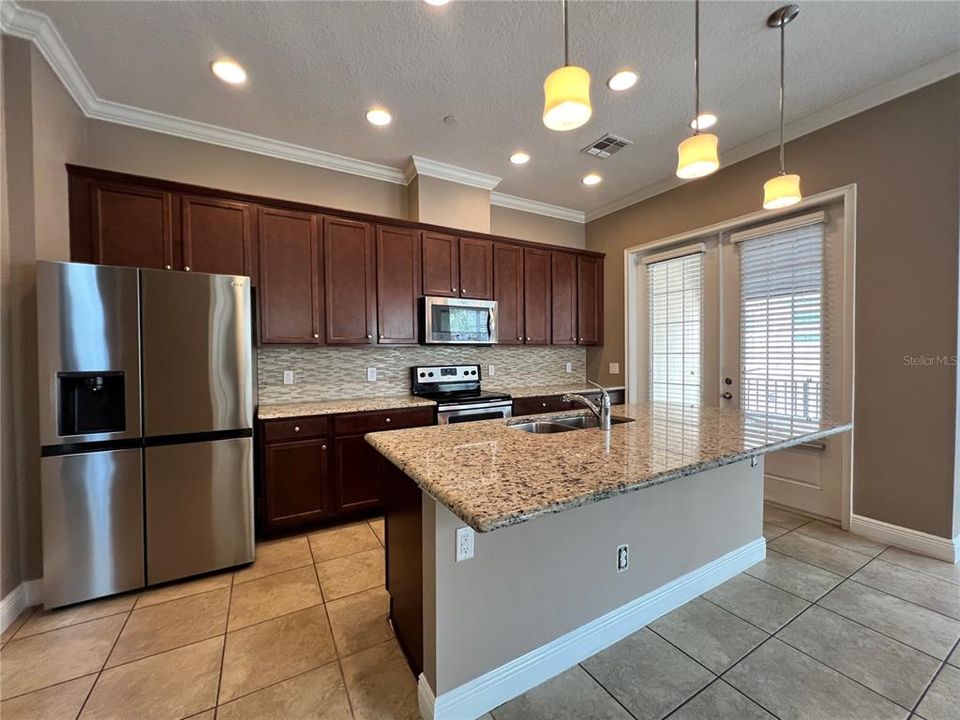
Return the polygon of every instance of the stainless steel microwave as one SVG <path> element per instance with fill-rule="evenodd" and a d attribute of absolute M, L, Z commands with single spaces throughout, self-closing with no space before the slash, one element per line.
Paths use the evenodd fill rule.
<path fill-rule="evenodd" d="M 426 296 L 421 301 L 422 313 L 421 322 L 423 344 L 466 344 L 479 345 L 494 344 L 498 343 L 497 320 L 497 301 L 492 301 Z"/>

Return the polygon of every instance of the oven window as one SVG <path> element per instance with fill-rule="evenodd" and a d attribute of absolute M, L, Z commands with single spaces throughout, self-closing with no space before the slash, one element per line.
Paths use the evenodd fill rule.
<path fill-rule="evenodd" d="M 431 305 L 432 339 L 442 341 L 480 342 L 489 340 L 489 312 L 487 308 L 441 305 Z"/>
<path fill-rule="evenodd" d="M 504 414 L 503 410 L 492 410 L 488 412 L 480 412 L 457 416 L 457 415 L 450 416 L 448 419 L 449 424 L 486 420 L 493 419 L 500 419 L 504 418 Z"/>

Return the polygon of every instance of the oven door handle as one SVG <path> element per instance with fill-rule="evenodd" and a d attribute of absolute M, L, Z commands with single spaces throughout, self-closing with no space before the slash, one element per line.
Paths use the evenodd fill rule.
<path fill-rule="evenodd" d="M 512 401 L 497 400 L 484 403 L 478 403 L 446 405 L 438 405 L 437 412 L 442 412 L 461 411 L 486 409 L 495 408 L 502 408 L 512 410 Z"/>

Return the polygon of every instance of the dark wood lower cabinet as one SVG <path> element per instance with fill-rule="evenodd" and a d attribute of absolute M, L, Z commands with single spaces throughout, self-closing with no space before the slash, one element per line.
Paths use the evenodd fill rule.
<path fill-rule="evenodd" d="M 265 535 L 272 535 L 314 527 L 342 517 L 364 513 L 374 513 L 383 509 L 387 463 L 363 438 L 369 432 L 431 425 L 435 423 L 434 407 L 419 408 L 267 420 L 259 422 L 261 462 L 258 483 L 260 503 L 260 528 Z"/>
<path fill-rule="evenodd" d="M 551 396 L 540 396 L 520 398 L 513 398 L 513 415 L 515 416 L 583 409 L 583 405 L 579 403 L 565 402 L 562 395 L 555 395 Z M 613 406 L 625 403 L 625 390 L 613 390 L 608 392 Z M 580 393 L 592 400 L 597 401 L 600 396 L 599 391 Z"/>

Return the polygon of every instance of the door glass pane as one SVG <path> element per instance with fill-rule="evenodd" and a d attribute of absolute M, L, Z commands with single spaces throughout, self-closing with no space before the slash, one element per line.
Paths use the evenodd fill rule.
<path fill-rule="evenodd" d="M 650 367 L 649 396 L 652 401 L 699 405 L 701 400 L 702 330 L 702 253 L 698 253 L 652 263 L 647 266 L 648 287 Z"/>

